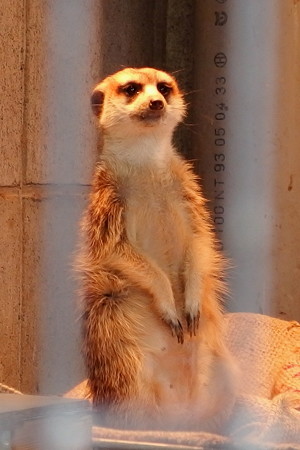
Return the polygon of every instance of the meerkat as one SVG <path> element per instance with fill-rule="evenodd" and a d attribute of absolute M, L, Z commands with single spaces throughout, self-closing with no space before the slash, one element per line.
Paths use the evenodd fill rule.
<path fill-rule="evenodd" d="M 94 404 L 108 419 L 108 425 L 178 429 L 199 429 L 204 424 L 214 422 L 230 408 L 234 400 L 234 365 L 222 339 L 223 312 L 222 307 L 224 259 L 218 250 L 209 215 L 197 179 L 190 164 L 179 155 L 171 143 L 174 129 L 184 118 L 187 109 L 184 98 L 174 78 L 165 72 L 151 68 L 126 68 L 104 79 L 92 93 L 91 106 L 98 119 L 103 139 L 101 159 L 96 168 L 89 201 L 82 224 L 84 243 L 79 265 L 82 275 L 83 305 L 83 341 L 90 393 Z"/>

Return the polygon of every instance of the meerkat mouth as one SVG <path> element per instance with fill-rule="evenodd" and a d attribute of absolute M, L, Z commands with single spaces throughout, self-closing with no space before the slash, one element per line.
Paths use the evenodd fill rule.
<path fill-rule="evenodd" d="M 140 112 L 142 113 L 135 114 L 134 113 L 133 118 L 148 125 L 155 124 L 160 121 L 163 117 L 165 113 L 161 110 L 148 110 L 144 111 Z"/>

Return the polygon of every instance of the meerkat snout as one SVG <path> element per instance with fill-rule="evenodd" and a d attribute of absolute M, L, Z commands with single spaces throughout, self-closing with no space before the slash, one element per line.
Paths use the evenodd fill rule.
<path fill-rule="evenodd" d="M 149 107 L 152 110 L 162 110 L 164 107 L 164 105 L 162 101 L 160 100 L 150 100 Z"/>
<path fill-rule="evenodd" d="M 135 118 L 141 121 L 150 121 L 150 123 L 159 119 L 163 117 L 166 111 L 166 106 L 164 102 L 164 100 L 159 99 L 155 96 L 151 97 L 150 95 L 150 101 L 148 98 L 148 101 L 144 103 L 146 104 L 141 104 L 138 114 L 134 114 Z"/>

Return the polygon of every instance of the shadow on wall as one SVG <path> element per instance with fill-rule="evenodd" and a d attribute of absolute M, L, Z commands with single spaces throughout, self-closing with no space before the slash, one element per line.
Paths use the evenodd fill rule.
<path fill-rule="evenodd" d="M 99 80 L 127 66 L 140 67 L 154 67 L 175 74 L 181 88 L 186 93 L 193 91 L 194 78 L 195 15 L 196 3 L 192 0 L 155 0 L 150 2 L 146 0 L 133 0 L 129 3 L 115 0 L 108 2 L 102 2 L 101 30 L 102 53 L 100 59 L 100 67 Z M 187 158 L 194 159 L 192 141 L 193 131 L 186 126 L 180 126 L 175 136 L 175 144 Z M 185 123 L 193 122 L 191 108 Z M 185 100 L 190 101 L 191 97 L 187 95 Z"/>

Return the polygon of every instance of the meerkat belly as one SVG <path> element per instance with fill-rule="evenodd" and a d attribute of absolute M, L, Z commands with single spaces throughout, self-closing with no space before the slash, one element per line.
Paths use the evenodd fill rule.
<path fill-rule="evenodd" d="M 171 277 L 178 275 L 183 269 L 183 265 L 187 239 L 188 239 L 188 224 L 184 208 L 174 202 L 168 201 L 162 198 L 150 200 L 146 198 L 130 202 L 127 209 L 126 222 L 127 235 L 131 243 L 146 256 L 155 261 L 159 266 L 163 270 Z M 165 194 L 160 193 L 161 197 Z"/>
<path fill-rule="evenodd" d="M 179 195 L 173 192 L 161 190 L 151 195 L 141 192 L 139 196 L 127 196 L 126 215 L 126 230 L 129 241 L 141 254 L 155 262 L 166 274 L 170 280 L 172 287 L 178 314 L 182 321 L 184 285 L 183 276 L 187 244 L 190 238 L 191 231 L 188 217 L 183 202 L 179 201 Z M 158 403 L 177 414 L 178 404 L 186 411 L 189 405 L 192 385 L 195 381 L 192 375 L 194 371 L 196 342 L 187 342 L 181 347 L 168 328 L 164 326 L 161 318 L 151 306 L 151 302 L 143 305 L 149 305 L 149 309 L 143 308 L 143 322 L 148 324 L 140 341 L 144 358 L 143 366 L 144 388 L 151 389 L 157 398 Z"/>

